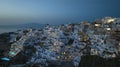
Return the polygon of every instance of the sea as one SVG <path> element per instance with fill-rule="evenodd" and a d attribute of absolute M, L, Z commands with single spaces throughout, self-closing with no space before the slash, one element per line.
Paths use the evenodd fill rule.
<path fill-rule="evenodd" d="M 17 31 L 17 28 L 11 28 L 7 27 L 9 28 L 0 28 L 0 34 L 3 33 L 12 32 Z"/>
<path fill-rule="evenodd" d="M 3 33 L 10 32 L 14 32 L 20 29 L 26 29 L 31 28 L 38 29 L 42 29 L 44 26 L 44 24 L 33 23 L 29 23 L 27 24 L 15 25 L 0 25 L 0 34 Z"/>

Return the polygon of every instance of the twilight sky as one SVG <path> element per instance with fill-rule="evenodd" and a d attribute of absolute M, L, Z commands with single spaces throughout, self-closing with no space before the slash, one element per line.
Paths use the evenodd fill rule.
<path fill-rule="evenodd" d="M 79 22 L 83 20 L 89 20 L 87 21 L 95 20 L 97 18 L 101 18 L 106 16 L 119 17 L 120 17 L 120 0 L 0 0 L 0 25 L 18 24 L 29 23 L 34 23 L 32 22 L 39 23 L 45 23 L 56 24 L 72 22 Z"/>

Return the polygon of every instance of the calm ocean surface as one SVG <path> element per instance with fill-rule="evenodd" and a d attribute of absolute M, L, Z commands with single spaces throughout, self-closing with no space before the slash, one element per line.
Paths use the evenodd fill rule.
<path fill-rule="evenodd" d="M 0 28 L 0 34 L 3 33 L 8 32 L 12 32 L 17 31 L 17 28 Z"/>

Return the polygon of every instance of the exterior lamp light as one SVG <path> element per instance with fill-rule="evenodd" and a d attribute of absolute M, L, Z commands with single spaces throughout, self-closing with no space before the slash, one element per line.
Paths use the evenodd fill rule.
<path fill-rule="evenodd" d="M 110 31 L 112 29 L 110 28 L 106 28 L 106 30 Z"/>
<path fill-rule="evenodd" d="M 10 51 L 9 54 L 9 56 L 13 56 L 12 57 L 16 55 L 15 52 Z"/>
<path fill-rule="evenodd" d="M 2 57 L 4 58 L 1 58 L 1 60 L 8 61 L 10 61 L 10 59 L 6 57 Z"/>
<path fill-rule="evenodd" d="M 62 54 L 66 54 L 64 51 Z"/>
<path fill-rule="evenodd" d="M 95 24 L 96 27 L 100 26 L 100 24 Z"/>
<path fill-rule="evenodd" d="M 110 23 L 116 20 L 114 19 L 109 19 L 108 18 L 107 23 Z"/>
<path fill-rule="evenodd" d="M 120 43 L 119 41 L 119 45 L 120 47 Z"/>
<path fill-rule="evenodd" d="M 60 59 L 60 56 L 57 56 L 58 59 Z"/>

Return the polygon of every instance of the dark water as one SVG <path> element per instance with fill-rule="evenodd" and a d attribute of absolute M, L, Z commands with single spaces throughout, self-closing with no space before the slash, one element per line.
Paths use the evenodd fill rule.
<path fill-rule="evenodd" d="M 0 33 L 8 32 L 12 32 L 17 31 L 18 28 L 16 26 L 8 25 L 0 25 Z"/>
<path fill-rule="evenodd" d="M 17 28 L 0 28 L 0 33 L 11 32 L 17 31 Z"/>
<path fill-rule="evenodd" d="M 9 32 L 13 32 L 18 30 L 19 29 L 23 29 L 32 28 L 36 28 L 34 29 L 39 28 L 43 28 L 45 26 L 43 24 L 33 23 L 29 23 L 27 24 L 14 25 L 0 25 L 0 33 Z"/>

